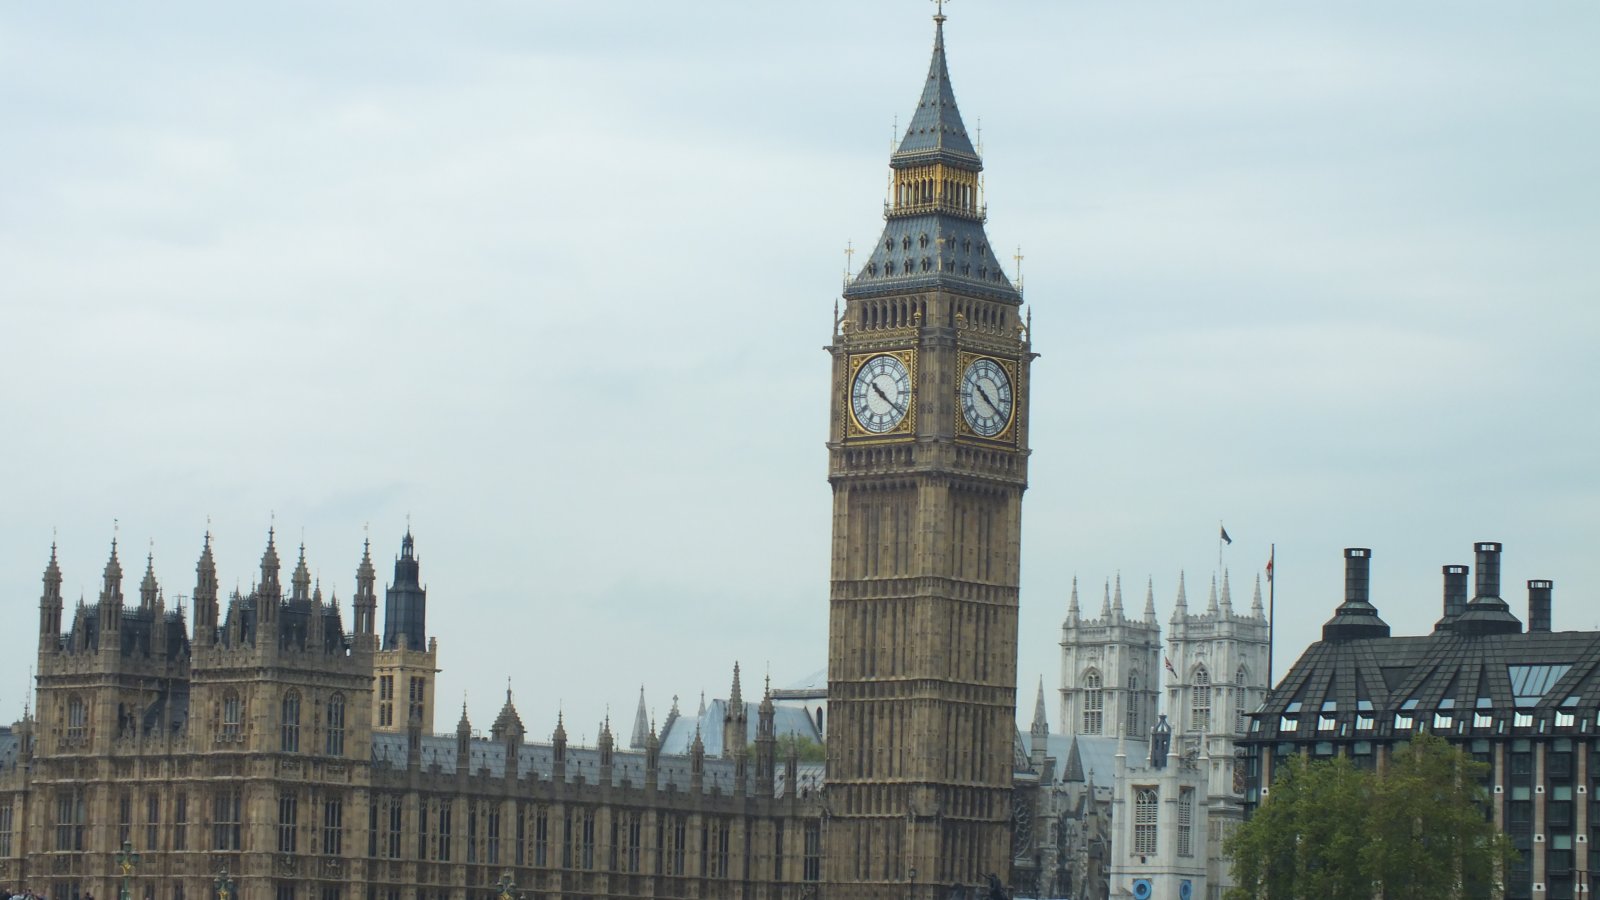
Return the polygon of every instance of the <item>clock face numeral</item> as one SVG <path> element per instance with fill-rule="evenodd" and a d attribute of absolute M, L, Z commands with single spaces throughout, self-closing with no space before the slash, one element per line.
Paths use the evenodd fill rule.
<path fill-rule="evenodd" d="M 975 433 L 984 437 L 993 437 L 1004 431 L 1010 421 L 1013 408 L 1013 392 L 1010 378 L 1003 366 L 994 359 L 980 358 L 973 361 L 964 372 L 959 389 L 959 396 L 962 412 L 966 422 Z"/>
<path fill-rule="evenodd" d="M 882 434 L 898 426 L 908 413 L 912 393 L 909 373 L 905 365 L 897 356 L 880 355 L 871 358 L 858 369 L 851 388 L 851 406 L 857 424 L 869 433 Z"/>

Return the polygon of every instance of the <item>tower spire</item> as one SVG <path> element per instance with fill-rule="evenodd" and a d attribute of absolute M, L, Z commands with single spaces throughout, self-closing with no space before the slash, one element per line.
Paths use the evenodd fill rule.
<path fill-rule="evenodd" d="M 1153 594 L 1153 578 L 1147 579 L 1147 595 L 1143 615 L 1144 621 L 1150 624 L 1154 624 L 1157 619 Z"/>
<path fill-rule="evenodd" d="M 147 568 L 141 583 L 141 599 L 140 608 L 147 611 L 152 610 L 156 607 L 159 588 L 153 569 L 153 549 L 147 556 Z"/>
<path fill-rule="evenodd" d="M 217 641 L 218 597 L 219 589 L 215 563 L 211 543 L 211 535 L 209 527 L 205 534 L 202 552 L 196 566 L 196 583 L 192 600 L 194 611 L 194 631 L 196 644 L 212 645 Z"/>
<path fill-rule="evenodd" d="M 1080 612 L 1078 592 L 1078 581 L 1075 575 L 1072 580 L 1072 584 L 1067 613 L 1067 623 L 1072 624 L 1077 622 L 1080 616 Z"/>

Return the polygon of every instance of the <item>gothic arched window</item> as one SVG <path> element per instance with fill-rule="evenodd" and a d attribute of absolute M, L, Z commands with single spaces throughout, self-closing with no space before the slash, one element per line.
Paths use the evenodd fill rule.
<path fill-rule="evenodd" d="M 71 696 L 68 701 L 66 731 L 66 738 L 69 743 L 80 743 L 87 739 L 87 711 L 86 704 L 80 696 Z"/>
<path fill-rule="evenodd" d="M 1138 692 L 1138 677 L 1136 673 L 1129 673 L 1127 686 L 1128 690 L 1125 705 L 1125 716 L 1127 732 L 1131 737 L 1137 738 L 1143 733 L 1141 704 Z"/>
<path fill-rule="evenodd" d="M 298 752 L 299 748 L 300 715 L 301 711 L 301 698 L 298 691 L 291 690 L 283 698 L 281 706 L 281 744 L 280 749 L 284 752 Z"/>
<path fill-rule="evenodd" d="M 1152 787 L 1136 789 L 1134 824 L 1134 852 L 1142 856 L 1154 855 L 1157 850 L 1159 798 L 1158 790 Z"/>
<path fill-rule="evenodd" d="M 1097 735 L 1103 733 L 1104 697 L 1101 676 L 1096 670 L 1089 670 L 1083 677 L 1083 697 L 1082 728 L 1083 733 Z"/>
<path fill-rule="evenodd" d="M 1197 732 L 1209 732 L 1211 716 L 1211 684 L 1208 673 L 1204 666 L 1198 666 L 1194 672 L 1191 693 L 1191 715 L 1190 730 Z"/>
<path fill-rule="evenodd" d="M 237 692 L 230 690 L 224 696 L 222 704 L 222 712 L 220 736 L 221 740 L 239 740 L 242 736 L 242 729 L 243 715 L 242 702 Z"/>
<path fill-rule="evenodd" d="M 343 695 L 335 693 L 329 700 L 327 710 L 327 727 L 325 751 L 328 756 L 342 756 L 344 752 L 346 704 Z"/>
<path fill-rule="evenodd" d="M 1248 724 L 1247 712 L 1248 694 L 1246 689 L 1247 675 L 1245 668 L 1241 665 L 1237 670 L 1235 680 L 1235 694 L 1236 702 L 1234 732 L 1240 736 L 1246 733 Z"/>

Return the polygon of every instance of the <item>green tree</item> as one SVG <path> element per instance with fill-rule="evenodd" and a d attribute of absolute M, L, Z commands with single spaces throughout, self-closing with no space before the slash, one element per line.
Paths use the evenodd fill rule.
<path fill-rule="evenodd" d="M 1311 762 L 1297 755 L 1273 784 L 1268 800 L 1228 840 L 1224 849 L 1232 857 L 1234 883 L 1227 900 L 1330 898 L 1337 900 L 1444 900 L 1448 898 L 1487 896 L 1513 858 L 1509 843 L 1485 817 L 1486 794 L 1480 782 L 1488 768 L 1434 735 L 1422 734 L 1396 749 L 1383 775 L 1356 769 L 1345 758 Z"/>

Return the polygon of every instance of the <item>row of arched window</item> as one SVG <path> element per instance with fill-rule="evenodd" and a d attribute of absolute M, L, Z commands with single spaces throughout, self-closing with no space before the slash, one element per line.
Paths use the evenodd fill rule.
<path fill-rule="evenodd" d="M 291 690 L 283 696 L 280 706 L 280 751 L 290 753 L 301 752 L 301 735 L 302 699 L 299 691 Z M 345 748 L 346 702 L 343 694 L 335 693 L 329 698 L 326 708 L 326 727 L 324 731 L 323 754 L 330 756 L 343 756 Z M 237 693 L 230 691 L 224 699 L 223 734 L 237 734 L 241 712 Z"/>
<path fill-rule="evenodd" d="M 1105 701 L 1102 677 L 1097 670 L 1089 669 L 1080 680 L 1082 694 L 1081 715 L 1081 734 L 1103 734 L 1105 727 Z M 1196 667 L 1191 680 L 1189 730 L 1196 732 L 1210 732 L 1212 720 L 1212 686 L 1207 668 L 1203 665 Z M 1138 701 L 1139 682 L 1137 674 L 1129 674 L 1124 714 L 1129 734 L 1140 735 L 1144 728 L 1142 706 Z M 1244 733 L 1248 720 L 1244 690 L 1247 674 L 1244 667 L 1240 666 L 1236 674 L 1235 685 L 1236 691 L 1234 733 Z"/>

